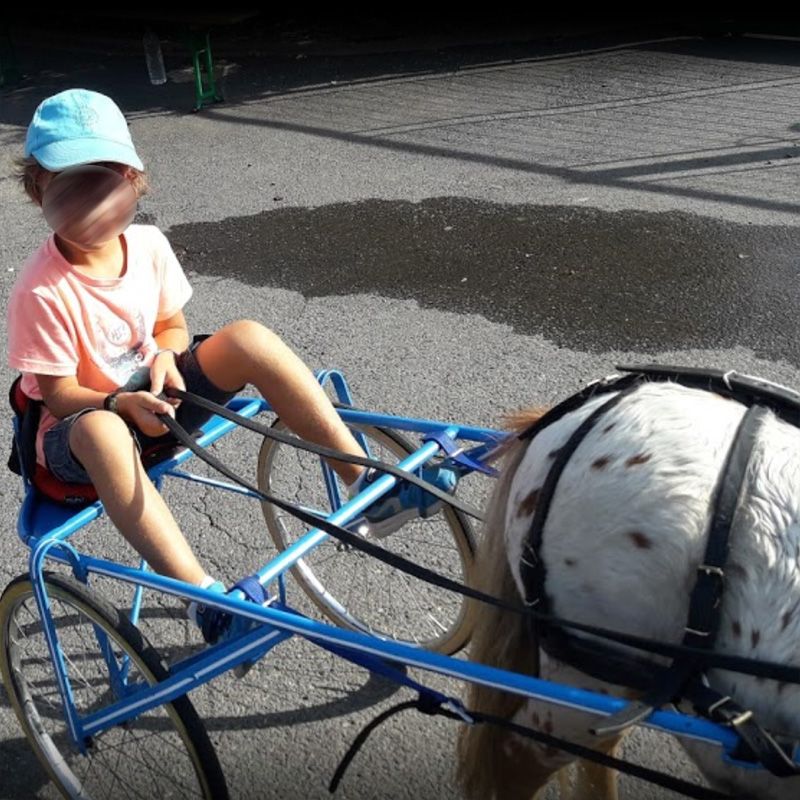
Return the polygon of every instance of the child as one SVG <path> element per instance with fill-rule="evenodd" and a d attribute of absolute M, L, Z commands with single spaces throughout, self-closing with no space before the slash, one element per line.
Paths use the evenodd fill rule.
<path fill-rule="evenodd" d="M 110 98 L 94 92 L 74 88 L 48 98 L 38 106 L 27 133 L 21 176 L 26 193 L 41 207 L 54 232 L 24 266 L 11 295 L 8 314 L 8 364 L 23 373 L 22 389 L 28 397 L 45 401 L 36 442 L 36 460 L 64 483 L 92 483 L 112 522 L 156 572 L 199 586 L 225 590 L 204 571 L 145 471 L 138 454 L 167 432 L 156 414 L 170 414 L 189 430 L 196 430 L 210 415 L 186 404 L 173 404 L 158 397 L 166 386 L 186 389 L 224 405 L 245 383 L 253 383 L 295 433 L 314 442 L 354 455 L 364 455 L 308 368 L 275 334 L 255 321 L 235 321 L 210 336 L 190 339 L 182 309 L 193 292 L 166 238 L 155 226 L 131 225 L 137 199 L 147 190 L 143 164 L 135 151 L 124 116 Z M 441 506 L 431 495 L 400 481 L 393 491 L 365 512 L 368 523 L 384 534 L 398 527 L 411 514 L 431 515 Z M 330 464 L 354 494 L 373 477 L 360 466 L 331 460 Z M 422 476 L 449 491 L 456 485 L 452 470 L 430 468 Z"/>

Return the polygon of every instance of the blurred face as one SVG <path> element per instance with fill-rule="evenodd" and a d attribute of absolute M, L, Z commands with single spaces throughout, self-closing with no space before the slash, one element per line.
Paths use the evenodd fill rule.
<path fill-rule="evenodd" d="M 55 175 L 45 187 L 42 198 L 42 208 L 46 221 L 59 237 L 85 251 L 98 249 L 121 234 L 133 220 L 137 205 L 137 194 L 125 174 L 126 168 L 118 165 L 109 166 L 96 164 L 73 167 Z"/>

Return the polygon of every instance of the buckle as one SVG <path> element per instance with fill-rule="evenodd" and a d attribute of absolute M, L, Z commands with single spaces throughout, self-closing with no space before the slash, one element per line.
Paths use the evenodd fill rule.
<path fill-rule="evenodd" d="M 707 713 L 710 715 L 714 714 L 717 710 L 733 700 L 730 696 L 725 696 L 720 699 L 707 708 Z"/>
<path fill-rule="evenodd" d="M 753 716 L 752 711 L 744 711 L 729 723 L 734 727 L 737 727 L 742 724 L 750 720 Z"/>
<path fill-rule="evenodd" d="M 720 721 L 735 728 L 747 722 L 753 718 L 753 712 L 749 710 L 742 710 L 736 706 L 736 716 L 731 719 L 725 719 L 725 715 L 716 713 L 730 703 L 734 703 L 733 698 L 729 696 L 724 696 L 708 707 L 707 712 L 708 716 L 713 719 L 716 715 L 718 721 Z"/>
<path fill-rule="evenodd" d="M 722 579 L 724 578 L 724 572 L 722 568 L 704 564 L 702 564 L 697 567 L 697 571 L 703 573 L 707 575 L 714 575 Z"/>

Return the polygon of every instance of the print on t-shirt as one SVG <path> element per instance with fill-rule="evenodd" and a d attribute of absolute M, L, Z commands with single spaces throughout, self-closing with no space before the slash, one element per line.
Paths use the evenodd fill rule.
<path fill-rule="evenodd" d="M 129 389 L 140 388 L 146 384 L 137 373 L 144 372 L 147 379 L 149 379 L 149 368 L 142 365 L 147 353 L 142 351 L 147 337 L 146 324 L 143 314 L 137 310 L 131 324 L 124 319 L 96 316 L 94 322 L 94 329 L 99 332 L 95 345 L 98 357 L 105 363 L 101 367 L 106 374 L 113 375 L 119 386 Z M 136 344 L 130 344 L 133 339 Z M 132 330 L 132 324 L 136 330 Z"/>

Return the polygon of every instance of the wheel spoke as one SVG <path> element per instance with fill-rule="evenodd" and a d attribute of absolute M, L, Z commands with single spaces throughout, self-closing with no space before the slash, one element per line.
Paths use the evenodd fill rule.
<path fill-rule="evenodd" d="M 3 669 L 14 675 L 15 704 L 23 709 L 26 733 L 59 782 L 66 786 L 81 786 L 82 797 L 157 800 L 162 796 L 193 798 L 206 797 L 205 786 L 214 787 L 214 796 L 224 793 L 224 782 L 206 738 L 198 751 L 197 736 L 205 737 L 198 720 L 185 698 L 151 710 L 138 717 L 94 735 L 85 756 L 77 751 L 69 738 L 44 630 L 28 583 L 20 584 L 28 590 L 18 598 L 0 600 L 0 630 L 11 633 L 0 653 Z M 123 657 L 130 658 L 129 685 L 153 684 L 153 674 L 164 673 L 155 653 L 134 642 L 114 613 L 99 610 L 89 598 L 88 590 L 72 580 L 62 579 L 47 587 L 50 605 L 78 716 L 86 716 L 114 699 L 109 680 L 109 667 L 99 642 L 107 640 L 108 656 L 118 664 Z M 75 583 L 76 589 L 62 587 L 65 583 Z M 211 768 L 215 779 L 205 780 Z"/>
<path fill-rule="evenodd" d="M 303 588 L 320 608 L 338 624 L 374 632 L 380 636 L 417 644 L 451 653 L 465 643 L 468 634 L 463 597 L 446 595 L 440 590 L 385 565 L 354 549 L 339 547 L 329 541 L 308 553 L 296 566 L 295 573 Z M 471 533 L 460 514 L 443 512 L 426 519 L 412 520 L 401 530 L 376 543 L 380 546 L 463 582 L 473 551 Z M 283 499 L 292 499 L 302 505 L 326 508 L 328 502 L 323 473 L 316 457 L 295 453 L 286 445 L 270 441 L 264 443 L 259 460 L 258 484 Z M 269 531 L 279 549 L 286 549 L 306 533 L 306 526 L 270 505 L 262 504 Z M 386 432 L 369 427 L 365 431 L 373 457 L 395 464 L 407 455 L 409 449 Z M 345 497 L 345 490 L 340 481 L 340 491 Z"/>

